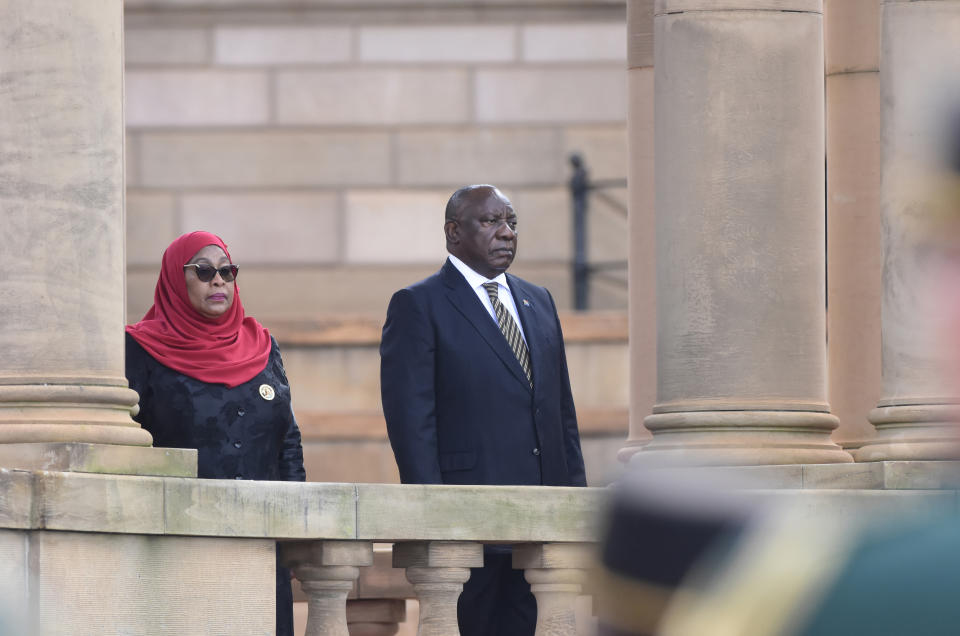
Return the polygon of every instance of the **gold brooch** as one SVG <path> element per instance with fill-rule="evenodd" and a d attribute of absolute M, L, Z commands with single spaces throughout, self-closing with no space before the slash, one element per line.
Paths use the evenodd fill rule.
<path fill-rule="evenodd" d="M 270 385 L 266 384 L 262 384 L 259 388 L 259 393 L 262 398 L 269 401 L 274 399 L 275 395 L 275 390 Z"/>

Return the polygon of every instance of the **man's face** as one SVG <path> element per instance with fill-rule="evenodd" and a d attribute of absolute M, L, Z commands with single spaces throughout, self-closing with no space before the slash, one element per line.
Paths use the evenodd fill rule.
<path fill-rule="evenodd" d="M 465 207 L 456 221 L 447 221 L 446 228 L 451 252 L 476 272 L 491 279 L 506 271 L 513 262 L 517 249 L 517 216 L 509 201 L 497 192 L 491 191 L 484 197 L 480 198 L 474 203 Z"/>

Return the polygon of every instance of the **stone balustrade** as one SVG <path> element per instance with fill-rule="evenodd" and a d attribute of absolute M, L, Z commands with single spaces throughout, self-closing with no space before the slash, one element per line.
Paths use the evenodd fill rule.
<path fill-rule="evenodd" d="M 420 606 L 418 636 L 446 636 L 458 634 L 456 609 L 459 596 L 472 568 L 483 566 L 483 543 L 506 543 L 515 544 L 514 567 L 524 569 L 538 603 L 538 635 L 563 636 L 577 634 L 574 601 L 582 592 L 583 575 L 589 569 L 603 492 L 597 489 L 500 487 L 357 485 L 357 534 L 366 540 L 349 541 L 337 540 L 290 541 L 283 545 L 283 558 L 301 584 L 309 605 L 306 636 L 335 635 L 359 634 L 393 634 L 403 615 L 396 599 L 363 598 L 347 602 L 347 595 L 363 568 L 374 564 L 373 540 L 393 542 L 391 567 L 402 569 Z M 351 609 L 357 618 L 350 620 Z"/>
<path fill-rule="evenodd" d="M 595 539 L 605 497 L 603 489 L 300 483 L 208 480 L 0 469 L 0 554 L 20 549 L 38 536 L 77 541 L 89 550 L 82 537 L 106 535 L 104 547 L 114 541 L 111 534 L 131 534 L 146 545 L 118 558 L 148 559 L 158 544 L 175 546 L 178 538 L 202 539 L 200 548 L 219 556 L 204 563 L 202 576 L 220 581 L 233 596 L 262 595 L 273 576 L 269 549 L 274 539 L 281 542 L 281 557 L 293 572 L 309 602 L 307 635 L 351 636 L 394 633 L 404 611 L 403 600 L 368 598 L 346 602 L 362 571 L 374 564 L 373 542 L 393 544 L 392 563 L 384 562 L 382 550 L 376 565 L 402 568 L 420 605 L 420 636 L 457 635 L 456 602 L 472 567 L 483 565 L 483 543 L 516 544 L 514 565 L 525 570 L 541 609 L 538 634 L 556 636 L 576 634 L 572 604 L 590 561 L 590 545 Z M 153 583 L 161 594 L 191 596 L 186 582 L 199 575 L 189 564 L 170 563 L 168 569 L 151 566 L 151 581 L 144 582 L 140 571 L 130 574 L 141 591 L 115 582 L 121 600 L 131 594 L 146 594 Z M 29 574 L 42 579 L 51 577 L 58 596 L 72 596 L 81 582 L 56 575 L 62 563 L 44 562 L 42 555 Z M 252 588 L 236 577 L 222 581 L 216 570 L 226 548 L 232 561 L 256 560 L 249 565 Z M 231 634 L 259 634 L 257 619 L 250 609 L 251 626 Z M 95 568 L 85 586 L 100 577 L 123 579 Z M 22 586 L 16 571 L 0 588 Z M 206 603 L 203 612 L 218 611 L 215 603 Z M 123 606 L 113 597 L 110 606 Z M 25 558 L 23 577 L 29 576 Z M 233 616 L 233 625 L 245 623 Z"/>

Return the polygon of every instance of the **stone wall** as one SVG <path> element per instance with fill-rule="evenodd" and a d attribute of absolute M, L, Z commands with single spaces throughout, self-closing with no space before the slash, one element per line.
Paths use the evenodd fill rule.
<path fill-rule="evenodd" d="M 267 539 L 245 539 L 214 537 L 178 537 L 120 533 L 65 532 L 0 528 L 0 572 L 4 573 L 0 583 L 0 633 L 51 636 L 104 633 L 169 635 L 200 634 L 266 636 L 274 633 L 275 581 L 275 543 Z"/>
<path fill-rule="evenodd" d="M 380 409 L 377 344 L 386 305 L 393 291 L 435 272 L 445 256 L 441 216 L 449 193 L 468 182 L 500 184 L 518 209 L 522 233 L 515 273 L 550 288 L 561 310 L 571 307 L 572 211 L 567 186 L 570 152 L 582 152 L 595 179 L 623 180 L 627 175 L 625 3 L 621 2 L 476 2 L 468 10 L 455 1 L 369 3 L 166 0 L 126 0 L 126 45 L 128 321 L 136 321 L 149 306 L 163 249 L 179 233 L 202 228 L 223 235 L 241 269 L 240 284 L 246 308 L 279 335 L 305 445 L 309 479 L 327 481 L 397 481 Z M 604 481 L 627 434 L 628 376 L 626 317 L 620 312 L 566 327 L 570 368 L 592 484 Z M 626 188 L 608 189 L 611 201 L 592 198 L 588 248 L 591 261 L 627 261 Z M 623 311 L 627 305 L 626 268 L 595 278 L 591 308 Z"/>
<path fill-rule="evenodd" d="M 444 258 L 441 215 L 447 197 L 457 187 L 475 181 L 501 185 L 517 206 L 523 234 L 515 272 L 550 288 L 561 308 L 571 305 L 571 207 L 565 186 L 570 152 L 583 152 L 595 178 L 623 179 L 626 175 L 626 28 L 623 2 L 478 2 L 465 9 L 457 2 L 391 3 L 291 2 L 128 0 L 126 4 L 127 224 L 128 320 L 136 320 L 149 306 L 162 249 L 180 232 L 203 228 L 224 236 L 241 268 L 244 305 L 260 318 L 348 311 L 382 315 L 391 292 L 434 271 Z M 595 201 L 589 246 L 594 260 L 627 260 L 626 218 L 615 206 Z M 626 272 L 618 270 L 596 283 L 592 300 L 595 308 L 626 308 Z M 625 202 L 625 189 L 611 194 Z"/>

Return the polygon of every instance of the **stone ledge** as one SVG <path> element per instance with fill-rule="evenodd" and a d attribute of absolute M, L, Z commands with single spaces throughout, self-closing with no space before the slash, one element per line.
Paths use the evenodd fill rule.
<path fill-rule="evenodd" d="M 319 537 L 333 539 L 354 539 L 356 534 L 355 487 L 351 484 L 331 484 L 240 480 L 181 480 L 167 479 L 164 484 L 164 534 L 242 537 L 268 537 L 298 539 Z"/>
<path fill-rule="evenodd" d="M 749 489 L 850 490 L 960 490 L 960 461 L 890 461 L 883 462 L 835 464 L 777 465 L 729 467 L 707 467 L 681 470 L 702 476 L 729 480 L 732 487 Z"/>
<path fill-rule="evenodd" d="M 0 468 L 0 528 L 165 535 L 295 539 L 311 538 L 352 539 L 356 536 L 355 511 L 356 489 L 353 484 L 327 484 L 193 479 L 15 470 Z"/>
<path fill-rule="evenodd" d="M 126 475 L 180 477 L 197 477 L 197 451 L 193 449 L 181 449 L 81 443 L 15 443 L 11 444 L 0 444 L 0 466 L 10 469 Z"/>
<path fill-rule="evenodd" d="M 605 489 L 542 487 L 359 484 L 357 508 L 358 538 L 382 541 L 440 540 L 445 541 L 482 541 L 492 543 L 519 543 L 549 541 L 578 542 L 595 541 L 606 498 Z"/>
<path fill-rule="evenodd" d="M 35 489 L 34 474 L 29 472 L 0 469 L 0 528 L 19 529 L 31 529 L 36 527 L 33 505 L 33 496 Z"/>
<path fill-rule="evenodd" d="M 13 470 L 0 468 L 0 528 L 141 534 L 251 538 L 306 539 L 448 540 L 518 543 L 545 541 L 588 541 L 593 539 L 605 496 L 603 488 L 568 488 L 312 483 L 192 479 Z"/>
<path fill-rule="evenodd" d="M 35 530 L 39 529 L 104 533 L 287 539 L 330 539 L 376 541 L 473 541 L 489 543 L 586 542 L 596 541 L 608 494 L 606 489 L 537 487 L 304 483 L 213 480 L 8 470 L 0 468 L 0 528 Z M 955 489 L 931 489 L 951 483 L 947 478 L 956 465 L 951 463 L 892 462 L 861 467 L 759 467 L 729 471 L 725 475 L 746 474 L 755 477 L 751 485 L 742 479 L 735 485 L 741 496 L 771 504 L 794 503 L 808 513 L 830 519 L 884 513 L 901 515 L 956 511 L 958 496 Z M 843 479 L 874 488 L 842 488 Z M 707 475 L 722 473 L 722 469 L 711 469 Z M 823 487 L 813 487 L 813 475 Z"/>

